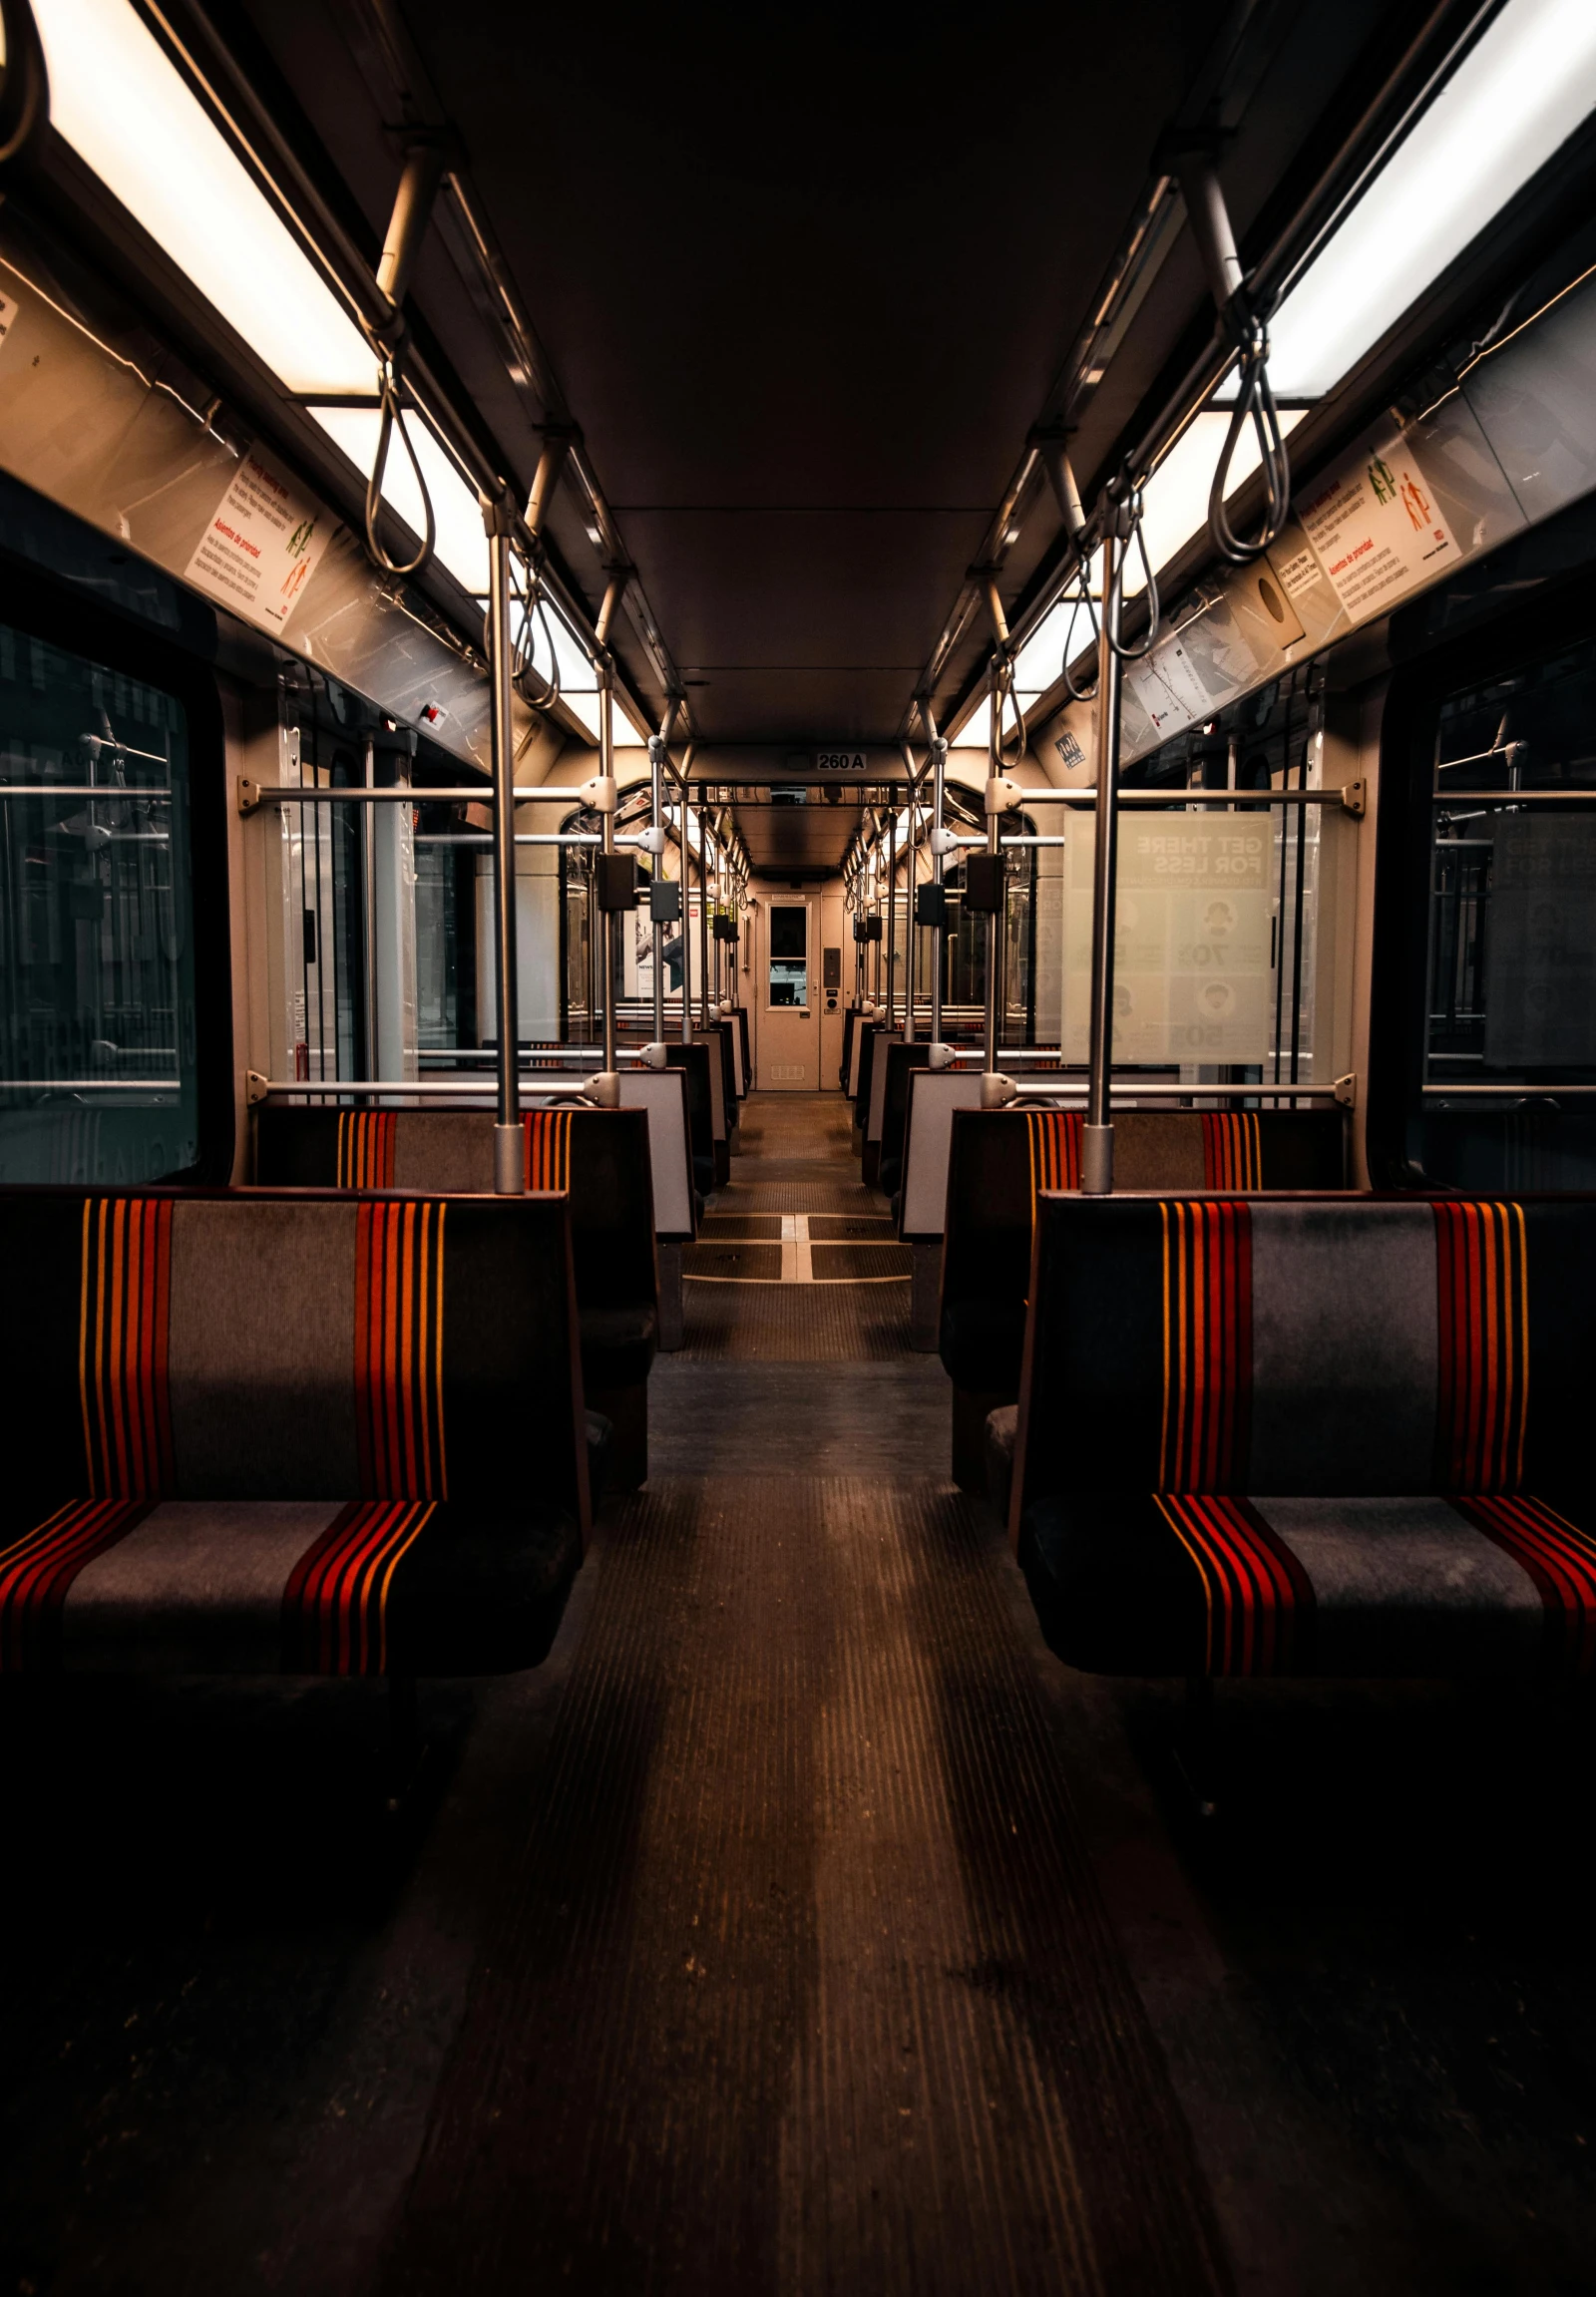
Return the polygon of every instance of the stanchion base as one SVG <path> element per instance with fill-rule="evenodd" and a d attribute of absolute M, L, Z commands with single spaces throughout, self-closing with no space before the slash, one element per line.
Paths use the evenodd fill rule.
<path fill-rule="evenodd" d="M 1081 1174 L 1080 1193 L 1110 1195 L 1113 1189 L 1113 1124 L 1098 1126 L 1087 1123 L 1081 1129 Z"/>
<path fill-rule="evenodd" d="M 521 1195 L 525 1194 L 526 1154 L 526 1134 L 522 1124 L 507 1125 L 495 1123 L 495 1193 L 503 1195 Z"/>

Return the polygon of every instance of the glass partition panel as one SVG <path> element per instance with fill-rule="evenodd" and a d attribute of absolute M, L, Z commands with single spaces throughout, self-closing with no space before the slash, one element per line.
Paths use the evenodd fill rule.
<path fill-rule="evenodd" d="M 188 719 L 178 697 L 9 626 L 0 626 L 0 783 L 19 794 L 0 797 L 0 934 L 5 965 L 0 1009 L 0 1180 L 7 1182 L 140 1182 L 161 1179 L 197 1164 L 200 1156 Z"/>

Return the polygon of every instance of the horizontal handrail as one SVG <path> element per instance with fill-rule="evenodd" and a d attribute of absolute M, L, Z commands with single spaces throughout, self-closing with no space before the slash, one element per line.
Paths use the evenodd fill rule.
<path fill-rule="evenodd" d="M 1421 1088 L 1422 1096 L 1438 1098 L 1476 1097 L 1481 1098 L 1541 1099 L 1596 1095 L 1596 1084 L 1517 1084 L 1491 1083 L 1424 1084 Z"/>
<path fill-rule="evenodd" d="M 40 1092 L 104 1090 L 121 1091 L 174 1091 L 183 1089 L 184 1080 L 180 1078 L 154 1079 L 116 1079 L 100 1077 L 88 1079 L 33 1078 L 18 1080 L 0 1079 L 0 1091 Z"/>
<path fill-rule="evenodd" d="M 1455 806 L 1461 803 L 1531 805 L 1558 803 L 1596 803 L 1596 789 L 1530 790 L 1482 790 L 1470 788 L 1443 791 L 1437 787 L 1432 790 L 1432 802 Z"/>
<path fill-rule="evenodd" d="M 52 784 L 34 785 L 0 784 L 0 798 L 51 798 L 66 797 L 121 801 L 136 799 L 171 800 L 176 793 L 169 787 L 92 784 Z"/>

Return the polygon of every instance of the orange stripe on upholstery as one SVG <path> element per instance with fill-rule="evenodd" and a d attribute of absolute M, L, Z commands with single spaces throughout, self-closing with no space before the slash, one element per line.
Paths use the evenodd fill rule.
<path fill-rule="evenodd" d="M 356 1253 L 355 1377 L 358 1456 L 362 1492 L 369 1497 L 436 1500 L 448 1497 L 443 1390 L 444 1248 L 446 1203 L 412 1201 L 401 1203 L 363 1203 L 358 1207 Z"/>
<path fill-rule="evenodd" d="M 173 1487 L 174 1467 L 169 1378 L 172 1201 L 102 1198 L 85 1201 L 81 1241 L 80 1328 L 80 1400 L 84 1431 L 86 1479 L 91 1497 L 128 1500 L 155 1496 Z"/>
<path fill-rule="evenodd" d="M 1029 1148 L 1032 1225 L 1038 1193 L 1079 1190 L 1080 1181 L 1081 1116 L 1077 1111 L 1026 1111 Z"/>
<path fill-rule="evenodd" d="M 1515 1491 L 1522 1480 L 1528 1397 L 1528 1308 L 1526 1243 L 1522 1208 L 1512 1203 L 1434 1202 L 1439 1345 L 1436 1476 L 1439 1489 L 1473 1493 Z"/>
<path fill-rule="evenodd" d="M 1202 1112 L 1205 1182 L 1207 1188 L 1230 1191 L 1250 1191 L 1262 1189 L 1261 1129 L 1256 1112 Z"/>
<path fill-rule="evenodd" d="M 393 1188 L 397 1112 L 390 1110 L 340 1112 L 339 1121 L 336 1186 L 343 1189 L 384 1190 Z"/>
<path fill-rule="evenodd" d="M 71 1586 L 86 1564 L 114 1545 L 150 1513 L 153 1502 L 145 1500 L 97 1499 L 67 1503 L 0 1552 L 0 1673 L 59 1664 L 61 1614 Z"/>
<path fill-rule="evenodd" d="M 435 1503 L 386 1499 L 356 1502 L 346 1506 L 294 1566 L 283 1600 L 283 1663 L 286 1671 L 348 1676 L 386 1673 L 388 1653 L 388 1607 L 396 1569 L 433 1514 Z"/>
<path fill-rule="evenodd" d="M 1450 1503 L 1518 1562 L 1540 1592 L 1546 1618 L 1548 1653 L 1553 1665 L 1578 1676 L 1596 1672 L 1596 1539 L 1536 1498 L 1505 1495 L 1454 1497 Z"/>
<path fill-rule="evenodd" d="M 525 1180 L 528 1191 L 563 1193 L 570 1189 L 570 1138 L 573 1111 L 536 1109 L 525 1112 L 526 1152 Z"/>
<path fill-rule="evenodd" d="M 1173 1201 L 1162 1203 L 1164 1349 L 1160 1490 L 1211 1493 L 1231 1491 L 1245 1472 L 1249 1434 L 1252 1373 L 1250 1210 L 1245 1204 Z"/>
<path fill-rule="evenodd" d="M 1289 1673 L 1306 1658 L 1301 1648 L 1315 1609 L 1311 1584 L 1301 1563 L 1248 1503 L 1222 1496 L 1158 1495 L 1156 1503 L 1193 1562 L 1203 1585 L 1207 1615 L 1206 1673 L 1224 1676 L 1265 1676 Z"/>

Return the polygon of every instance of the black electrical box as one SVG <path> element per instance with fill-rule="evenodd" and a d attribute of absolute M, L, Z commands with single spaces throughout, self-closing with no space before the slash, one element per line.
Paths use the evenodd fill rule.
<path fill-rule="evenodd" d="M 884 935 L 884 928 L 883 919 L 878 915 L 873 915 L 866 922 L 866 940 L 873 942 L 878 942 L 882 940 Z"/>
<path fill-rule="evenodd" d="M 948 921 L 947 913 L 948 909 L 946 890 L 940 883 L 933 882 L 920 885 L 916 890 L 915 923 L 921 927 L 945 928 Z"/>
<path fill-rule="evenodd" d="M 838 990 L 841 986 L 842 952 L 840 948 L 823 948 L 823 970 L 822 985 L 825 990 Z"/>
<path fill-rule="evenodd" d="M 728 917 L 716 917 L 713 922 L 713 937 L 716 941 L 734 945 L 738 938 L 736 921 Z"/>
<path fill-rule="evenodd" d="M 966 857 L 964 906 L 967 911 L 985 915 L 1000 914 L 1004 906 L 1004 856 L 971 851 Z"/>
<path fill-rule="evenodd" d="M 678 922 L 681 916 L 681 892 L 679 881 L 655 879 L 650 882 L 648 907 L 651 922 L 662 925 Z"/>
<path fill-rule="evenodd" d="M 868 939 L 867 924 L 864 918 L 856 917 L 853 922 L 853 938 L 856 943 L 863 943 Z"/>
<path fill-rule="evenodd" d="M 630 911 L 635 907 L 637 890 L 635 857 L 630 854 L 598 854 L 594 855 L 598 904 L 600 913 L 607 914 Z"/>

